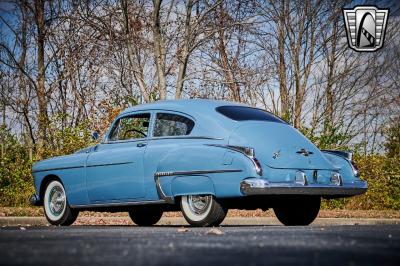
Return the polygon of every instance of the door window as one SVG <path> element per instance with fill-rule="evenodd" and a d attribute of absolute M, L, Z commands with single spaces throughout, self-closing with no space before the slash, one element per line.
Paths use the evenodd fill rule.
<path fill-rule="evenodd" d="M 194 122 L 190 119 L 186 117 L 174 114 L 166 113 L 157 113 L 156 121 L 155 122 L 153 136 L 155 137 L 168 136 L 172 136 L 189 135 L 192 130 L 194 126 Z"/>
<path fill-rule="evenodd" d="M 118 120 L 114 125 L 109 138 L 110 141 L 125 140 L 144 138 L 147 137 L 150 118 L 150 113 L 145 113 L 143 114 L 137 114 L 123 117 Z"/>

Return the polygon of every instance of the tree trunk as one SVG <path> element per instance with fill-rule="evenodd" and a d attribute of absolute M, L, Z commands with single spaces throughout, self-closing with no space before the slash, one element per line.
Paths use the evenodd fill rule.
<path fill-rule="evenodd" d="M 128 60 L 130 64 L 130 70 L 132 75 L 135 79 L 138 84 L 141 93 L 145 102 L 150 102 L 150 97 L 143 77 L 143 73 L 138 72 L 136 65 L 134 61 L 134 55 L 131 38 L 130 34 L 129 13 L 128 8 L 128 4 L 127 0 L 123 0 L 121 1 L 121 5 L 123 12 L 124 19 L 125 33 L 125 42 L 127 47 L 128 53 Z"/>
<path fill-rule="evenodd" d="M 338 20 L 336 17 L 333 26 L 333 30 L 331 38 L 331 51 L 327 54 L 328 70 L 327 84 L 326 93 L 326 109 L 324 125 L 324 133 L 329 135 L 331 133 L 333 120 L 333 108 L 334 102 L 333 87 L 334 81 L 333 79 L 336 66 L 336 52 L 337 40 L 338 36 L 337 35 Z"/>
<path fill-rule="evenodd" d="M 286 120 L 290 119 L 289 101 L 288 92 L 286 82 L 287 77 L 286 76 L 285 48 L 286 31 L 285 28 L 285 14 L 286 16 L 285 7 L 285 0 L 281 0 L 281 8 L 279 16 L 278 37 L 279 62 L 279 86 L 280 90 L 281 112 L 281 116 Z"/>
<path fill-rule="evenodd" d="M 45 84 L 45 37 L 46 31 L 45 27 L 44 4 L 44 0 L 36 0 L 35 3 L 35 7 L 37 30 L 37 59 L 38 63 L 37 90 L 38 104 L 39 108 L 38 117 L 38 127 L 39 135 L 38 139 L 39 149 L 43 148 L 46 144 L 47 138 L 46 134 L 48 121 L 47 110 L 47 102 Z"/>
<path fill-rule="evenodd" d="M 155 55 L 156 69 L 157 74 L 158 78 L 158 82 L 159 98 L 162 100 L 166 99 L 167 93 L 166 83 L 165 68 L 165 49 L 161 31 L 160 18 L 160 14 L 161 4 L 162 0 L 153 0 L 154 9 L 153 12 L 153 22 L 152 26 L 153 30 L 153 38 Z"/>
<path fill-rule="evenodd" d="M 231 93 L 231 97 L 234 101 L 241 102 L 240 88 L 235 79 L 231 67 L 229 63 L 229 59 L 227 54 L 225 40 L 225 16 L 223 6 L 221 3 L 220 8 L 219 19 L 218 42 L 218 49 L 220 56 L 221 64 L 227 85 Z"/>
<path fill-rule="evenodd" d="M 186 12 L 185 29 L 184 38 L 183 42 L 182 49 L 178 55 L 179 64 L 178 71 L 178 75 L 176 85 L 175 99 L 180 99 L 182 94 L 184 82 L 184 79 L 186 75 L 186 71 L 190 53 L 189 52 L 189 44 L 190 44 L 192 40 L 191 31 L 191 15 L 193 6 L 193 2 L 192 0 L 188 0 L 186 7 Z"/>

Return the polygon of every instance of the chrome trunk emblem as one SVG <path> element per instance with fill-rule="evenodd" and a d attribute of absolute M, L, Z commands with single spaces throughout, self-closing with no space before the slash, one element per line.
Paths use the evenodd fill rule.
<path fill-rule="evenodd" d="M 279 150 L 275 152 L 274 151 L 272 158 L 274 159 L 278 159 L 276 158 L 280 157 L 280 150 Z"/>
<path fill-rule="evenodd" d="M 308 156 L 314 153 L 311 151 L 306 150 L 306 149 L 303 148 L 296 152 L 297 153 L 307 157 Z"/>

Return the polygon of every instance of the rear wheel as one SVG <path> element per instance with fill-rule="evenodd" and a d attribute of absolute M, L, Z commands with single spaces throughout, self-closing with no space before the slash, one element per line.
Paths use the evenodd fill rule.
<path fill-rule="evenodd" d="M 158 209 L 135 209 L 131 211 L 129 211 L 129 215 L 133 222 L 139 226 L 151 226 L 157 223 L 161 218 L 163 214 L 163 211 Z"/>
<path fill-rule="evenodd" d="M 181 196 L 181 209 L 184 216 L 186 220 L 190 225 L 197 226 L 207 227 L 208 226 L 216 226 L 220 224 L 224 219 L 227 213 L 227 209 L 222 206 L 215 199 L 212 195 L 190 195 L 186 196 Z"/>
<path fill-rule="evenodd" d="M 52 180 L 47 184 L 44 195 L 44 209 L 45 215 L 47 219 L 50 224 L 55 225 L 67 226 L 72 224 L 76 219 L 79 213 L 79 211 L 70 208 L 67 200 L 67 196 L 64 188 L 61 182 L 57 180 Z"/>
<path fill-rule="evenodd" d="M 294 198 L 283 199 L 279 204 L 279 205 L 273 208 L 276 216 L 281 223 L 287 226 L 297 226 L 295 225 L 303 226 L 311 224 L 315 219 L 319 213 L 321 198 L 319 197 L 292 197 Z"/>

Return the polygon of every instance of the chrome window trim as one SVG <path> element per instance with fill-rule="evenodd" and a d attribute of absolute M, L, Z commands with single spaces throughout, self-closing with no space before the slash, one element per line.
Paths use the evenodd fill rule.
<path fill-rule="evenodd" d="M 118 144 L 122 143 L 139 142 L 145 142 L 149 139 L 147 138 L 138 138 L 136 139 L 119 140 L 111 141 L 112 140 L 107 140 L 101 144 Z"/>

